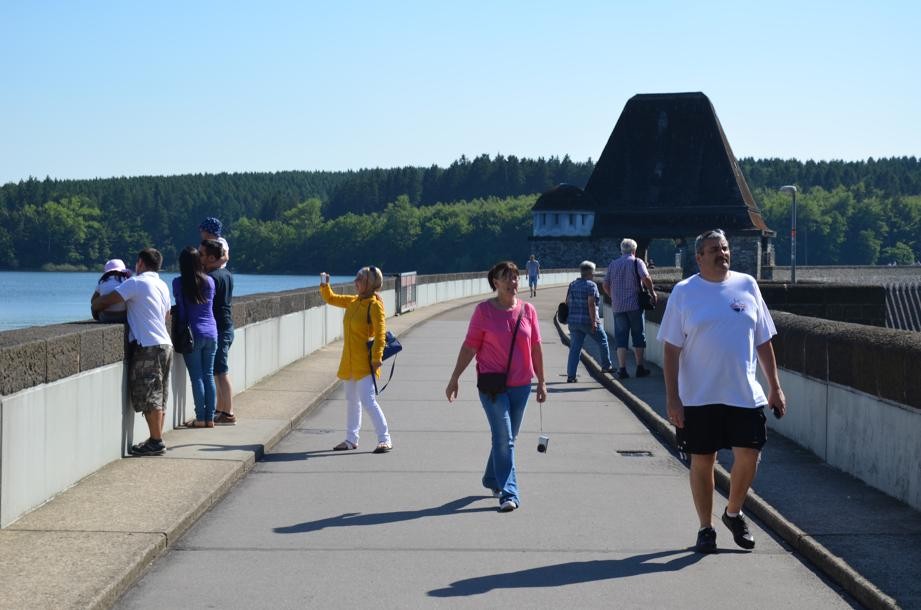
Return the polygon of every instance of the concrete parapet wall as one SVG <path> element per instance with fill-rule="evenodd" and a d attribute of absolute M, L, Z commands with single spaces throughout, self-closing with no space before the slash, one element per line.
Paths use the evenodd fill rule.
<path fill-rule="evenodd" d="M 0 332 L 0 528 L 5 526 L 111 461 L 124 457 L 127 446 L 147 437 L 146 423 L 128 405 L 125 367 L 126 330 L 124 325 L 83 322 Z M 237 333 L 228 358 L 234 392 L 241 392 L 282 368 L 324 346 L 341 338 L 343 309 L 325 305 L 317 287 L 308 289 L 239 297 L 234 300 L 233 313 Z M 491 292 L 483 272 L 475 273 L 418 276 L 417 307 Z M 191 389 L 182 356 L 174 357 L 165 427 L 166 431 L 194 418 Z M 563 283 L 577 276 L 572 270 L 548 270 L 543 273 L 541 284 Z M 388 317 L 395 311 L 394 279 L 387 278 L 381 292 Z M 336 286 L 337 292 L 353 293 L 351 283 Z"/>
<path fill-rule="evenodd" d="M 768 425 L 779 433 L 805 447 L 830 464 L 861 479 L 868 484 L 921 510 L 921 425 L 921 333 L 917 333 L 801 316 L 781 311 L 771 311 L 779 334 L 774 339 L 774 348 L 789 409 L 787 416 L 780 420 L 769 417 Z M 661 365 L 663 361 L 663 347 L 655 338 L 669 295 L 660 291 L 658 309 L 647 313 L 647 359 Z"/>

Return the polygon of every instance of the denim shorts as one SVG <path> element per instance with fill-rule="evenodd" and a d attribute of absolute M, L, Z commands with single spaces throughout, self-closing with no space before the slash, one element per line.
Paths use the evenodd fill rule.
<path fill-rule="evenodd" d="M 219 331 L 218 335 L 217 346 L 214 363 L 214 374 L 217 375 L 227 374 L 229 370 L 228 361 L 229 351 L 234 339 L 234 328 Z"/>
<path fill-rule="evenodd" d="M 646 348 L 645 325 L 643 311 L 638 309 L 631 311 L 614 313 L 615 332 L 614 335 L 616 348 L 628 348 L 628 336 L 632 336 L 633 348 Z"/>

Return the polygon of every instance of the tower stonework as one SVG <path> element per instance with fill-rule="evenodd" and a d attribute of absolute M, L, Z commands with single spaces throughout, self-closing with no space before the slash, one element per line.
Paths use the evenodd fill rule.
<path fill-rule="evenodd" d="M 773 231 L 767 227 L 747 185 L 709 99 L 703 93 L 639 94 L 629 99 L 584 189 L 571 185 L 561 185 L 540 196 L 533 209 L 532 250 L 546 267 L 571 267 L 588 258 L 601 265 L 620 255 L 619 244 L 622 238 L 634 238 L 639 244 L 638 254 L 643 257 L 652 239 L 674 239 L 685 278 L 697 271 L 693 250 L 694 236 L 708 229 L 721 228 L 728 236 L 733 254 L 732 268 L 768 280 L 773 271 Z"/>

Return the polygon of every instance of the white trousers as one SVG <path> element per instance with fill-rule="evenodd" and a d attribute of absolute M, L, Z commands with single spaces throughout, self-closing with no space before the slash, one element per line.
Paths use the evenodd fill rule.
<path fill-rule="evenodd" d="M 371 375 L 368 375 L 360 379 L 343 381 L 347 403 L 346 440 L 353 444 L 358 445 L 359 433 L 361 427 L 362 407 L 366 410 L 373 423 L 379 443 L 391 443 L 387 421 L 377 401 Z"/>

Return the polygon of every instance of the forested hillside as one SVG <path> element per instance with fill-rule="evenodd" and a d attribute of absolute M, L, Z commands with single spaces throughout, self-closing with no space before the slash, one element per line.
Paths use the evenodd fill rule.
<path fill-rule="evenodd" d="M 343 274 L 371 261 L 389 270 L 412 269 L 427 273 L 482 269 L 501 257 L 523 260 L 528 252 L 530 209 L 538 194 L 561 182 L 584 186 L 593 168 L 592 161 L 574 162 L 567 157 L 535 160 L 483 155 L 471 160 L 463 157 L 448 167 L 373 169 L 345 172 L 290 172 L 136 177 L 87 180 L 30 179 L 0 187 L 0 269 L 35 269 L 43 267 L 97 268 L 109 257 L 129 258 L 147 244 L 160 248 L 170 266 L 183 245 L 197 243 L 197 223 L 207 215 L 224 220 L 232 248 L 232 266 L 236 271 L 310 273 L 322 269 Z M 803 264 L 840 264 L 909 263 L 921 258 L 921 162 L 913 157 L 847 162 L 741 159 L 740 164 L 769 226 L 777 231 L 777 262 L 789 261 L 790 198 L 776 191 L 783 184 L 799 185 L 798 260 Z M 666 243 L 656 247 L 668 261 Z"/>

